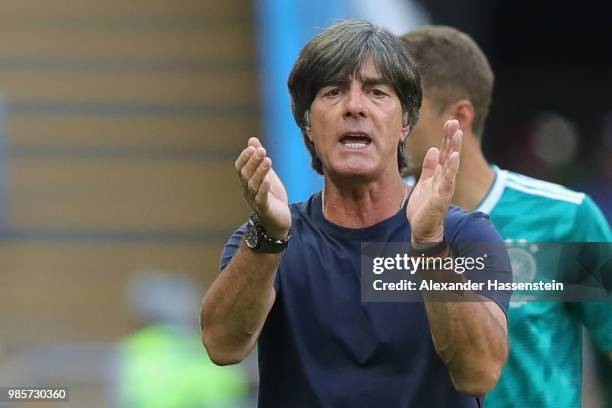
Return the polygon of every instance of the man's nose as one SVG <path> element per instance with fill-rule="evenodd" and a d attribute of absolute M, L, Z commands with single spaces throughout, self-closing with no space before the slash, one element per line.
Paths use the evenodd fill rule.
<path fill-rule="evenodd" d="M 344 116 L 357 118 L 358 117 L 366 117 L 364 96 L 362 91 L 359 87 L 353 86 L 349 91 L 345 101 L 345 109 Z"/>

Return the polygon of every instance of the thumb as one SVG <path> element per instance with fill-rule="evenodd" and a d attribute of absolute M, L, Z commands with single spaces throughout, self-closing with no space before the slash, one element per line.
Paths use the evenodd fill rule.
<path fill-rule="evenodd" d="M 435 147 L 431 147 L 427 152 L 423 161 L 422 170 L 420 179 L 424 180 L 429 178 L 433 176 L 435 170 L 439 160 L 439 153 L 440 155 L 439 149 Z"/>

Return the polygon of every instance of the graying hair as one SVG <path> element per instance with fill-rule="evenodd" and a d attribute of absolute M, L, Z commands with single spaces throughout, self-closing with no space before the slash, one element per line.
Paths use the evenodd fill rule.
<path fill-rule="evenodd" d="M 407 48 L 398 38 L 383 28 L 364 21 L 346 20 L 332 25 L 309 41 L 303 49 L 294 65 L 288 80 L 288 86 L 292 101 L 292 108 L 295 121 L 301 130 L 305 144 L 312 157 L 312 166 L 318 173 L 323 174 L 323 165 L 317 155 L 315 147 L 308 137 L 306 130 L 309 125 L 309 110 L 319 90 L 323 87 L 345 81 L 354 75 L 369 56 L 385 80 L 391 84 L 399 98 L 403 110 L 404 126 L 409 126 L 411 130 L 417 121 L 422 98 L 420 79 L 414 61 Z M 408 165 L 408 159 L 401 141 L 398 146 L 398 169 L 401 174 Z"/>

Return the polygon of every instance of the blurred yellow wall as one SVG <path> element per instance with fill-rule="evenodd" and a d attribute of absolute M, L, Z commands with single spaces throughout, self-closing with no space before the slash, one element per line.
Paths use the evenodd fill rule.
<path fill-rule="evenodd" d="M 217 272 L 219 254 L 227 236 L 247 215 L 233 171 L 233 161 L 249 136 L 260 134 L 256 81 L 253 12 L 250 1 L 179 0 L 1 0 L 0 5 L 0 90 L 7 113 L 5 144 L 8 150 L 6 165 L 7 206 L 0 246 L 0 343 L 5 357 L 38 345 L 85 341 L 108 342 L 121 338 L 133 328 L 125 297 L 125 284 L 131 272 L 148 269 L 185 273 L 195 278 L 203 291 Z"/>

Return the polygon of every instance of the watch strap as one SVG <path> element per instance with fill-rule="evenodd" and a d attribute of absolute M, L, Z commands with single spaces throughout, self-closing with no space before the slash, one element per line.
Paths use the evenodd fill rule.
<path fill-rule="evenodd" d="M 253 213 L 249 215 L 250 222 L 256 227 L 257 239 L 257 243 L 254 247 L 248 246 L 254 251 L 260 253 L 279 253 L 285 250 L 291 237 L 291 230 L 284 239 L 280 240 L 271 237 L 259 222 L 256 215 Z"/>

